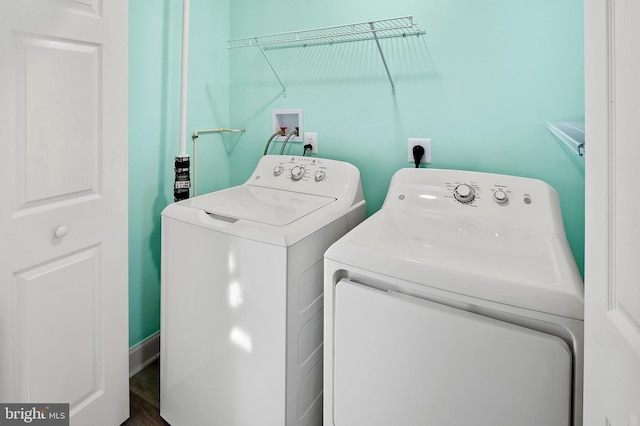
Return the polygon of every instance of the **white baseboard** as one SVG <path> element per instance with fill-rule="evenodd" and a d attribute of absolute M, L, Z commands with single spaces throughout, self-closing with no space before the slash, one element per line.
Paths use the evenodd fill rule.
<path fill-rule="evenodd" d="M 160 332 L 157 332 L 129 350 L 129 368 L 130 378 L 142 370 L 148 365 L 160 357 Z"/>

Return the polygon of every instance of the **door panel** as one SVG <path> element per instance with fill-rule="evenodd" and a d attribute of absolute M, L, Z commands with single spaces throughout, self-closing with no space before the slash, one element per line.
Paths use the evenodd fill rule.
<path fill-rule="evenodd" d="M 51 3 L 58 3 L 60 7 L 68 8 L 68 9 L 89 14 L 93 14 L 100 15 L 102 0 L 55 0 L 53 1 L 48 1 Z M 46 0 L 39 0 L 44 1 Z"/>
<path fill-rule="evenodd" d="M 640 270 L 638 242 L 640 231 L 638 223 L 639 198 L 635 196 L 639 174 L 638 163 L 640 152 L 637 135 L 638 119 L 640 115 L 640 57 L 637 52 L 640 39 L 640 0 L 586 0 L 585 5 L 585 99 L 587 151 L 586 163 L 585 308 L 585 358 L 584 425 L 589 426 L 640 426 L 640 307 Z"/>
<path fill-rule="evenodd" d="M 99 342 L 102 341 L 98 300 L 100 292 L 100 251 L 98 246 L 45 263 L 15 274 L 15 291 L 18 310 L 18 359 L 24 360 L 18 371 L 19 383 L 22 388 L 18 393 L 18 401 L 70 402 L 71 409 L 84 399 L 92 397 L 100 387 L 98 382 L 103 382 L 101 361 L 98 356 Z"/>
<path fill-rule="evenodd" d="M 99 106 L 101 102 L 99 73 L 100 67 L 100 46 L 95 44 L 26 34 L 14 34 L 16 61 L 15 74 L 18 80 L 16 87 L 17 130 L 15 139 L 17 156 L 16 171 L 16 202 L 19 210 L 99 192 L 100 158 Z"/>
<path fill-rule="evenodd" d="M 637 53 L 640 34 L 636 27 L 640 19 L 640 2 L 636 0 L 617 0 L 612 2 L 611 23 L 612 28 L 611 41 L 612 96 L 614 101 L 611 111 L 611 127 L 614 132 L 612 141 L 612 222 L 615 226 L 612 238 L 612 267 L 615 272 L 610 282 L 609 299 L 610 313 L 620 324 L 618 331 L 640 352 L 640 263 L 638 257 L 637 243 L 640 239 L 637 210 L 640 205 L 636 199 L 627 195 L 636 192 L 637 182 L 637 161 L 640 156 L 640 147 L 637 141 L 637 121 L 640 116 L 640 91 L 638 87 L 638 76 L 640 76 L 640 57 Z"/>
<path fill-rule="evenodd" d="M 71 425 L 118 425 L 128 417 L 127 188 L 127 0 L 2 0 L 0 4 L 0 142 L 4 159 L 0 172 L 5 191 L 0 209 L 0 401 L 23 403 L 65 402 L 71 405 Z"/>

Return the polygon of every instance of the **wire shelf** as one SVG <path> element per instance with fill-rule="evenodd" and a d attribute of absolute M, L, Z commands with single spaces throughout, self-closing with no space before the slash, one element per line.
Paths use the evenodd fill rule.
<path fill-rule="evenodd" d="M 585 157 L 585 133 L 584 122 L 565 122 L 558 121 L 554 122 L 547 122 L 546 124 L 549 131 L 560 141 L 581 157 Z"/>
<path fill-rule="evenodd" d="M 318 45 L 368 40 L 386 38 L 416 36 L 426 34 L 413 21 L 413 16 L 401 17 L 320 28 L 307 30 L 288 32 L 229 40 L 228 44 L 230 49 L 245 47 L 262 46 L 265 50 L 290 47 L 303 47 L 311 45 Z"/>
<path fill-rule="evenodd" d="M 413 21 L 412 15 L 402 17 L 370 21 L 299 31 L 287 32 L 229 40 L 228 45 L 229 49 L 245 47 L 258 47 L 281 86 L 285 97 L 286 95 L 286 88 L 265 51 L 271 49 L 278 49 L 361 41 L 375 41 L 391 87 L 391 93 L 395 95 L 395 87 L 379 39 L 402 37 L 417 36 L 425 34 Z"/>

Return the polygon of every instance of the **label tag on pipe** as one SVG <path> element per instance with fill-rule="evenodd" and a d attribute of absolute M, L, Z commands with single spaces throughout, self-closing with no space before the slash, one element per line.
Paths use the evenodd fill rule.
<path fill-rule="evenodd" d="M 175 165 L 174 170 L 175 170 L 174 193 L 174 201 L 180 201 L 189 198 L 190 180 L 190 161 L 189 157 L 175 157 Z"/>

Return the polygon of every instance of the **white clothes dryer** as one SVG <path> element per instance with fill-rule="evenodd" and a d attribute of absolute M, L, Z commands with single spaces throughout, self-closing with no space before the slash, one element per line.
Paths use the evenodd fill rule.
<path fill-rule="evenodd" d="M 325 254 L 324 424 L 338 426 L 436 425 L 441 426 L 578 426 L 582 424 L 583 320 L 583 284 L 566 239 L 556 191 L 540 180 L 475 172 L 426 169 L 402 169 L 394 175 L 382 208 L 330 247 Z"/>
<path fill-rule="evenodd" d="M 236 426 L 320 425 L 322 421 L 323 254 L 330 245 L 365 218 L 365 209 L 359 172 L 352 164 L 327 159 L 273 155 L 262 157 L 252 175 L 245 184 L 175 203 L 164 209 L 162 217 L 161 337 L 160 415 L 173 426 L 211 425 Z"/>

